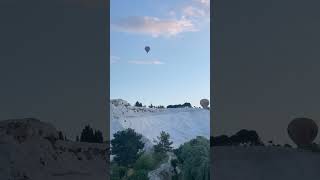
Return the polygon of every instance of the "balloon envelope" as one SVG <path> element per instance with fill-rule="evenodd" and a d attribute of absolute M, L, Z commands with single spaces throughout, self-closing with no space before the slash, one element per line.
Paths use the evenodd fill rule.
<path fill-rule="evenodd" d="M 207 99 L 202 99 L 200 100 L 200 104 L 204 109 L 208 109 L 209 104 L 209 100 Z"/>
<path fill-rule="evenodd" d="M 316 123 L 311 119 L 305 118 L 296 118 L 289 123 L 287 130 L 290 137 L 298 147 L 308 146 L 312 144 L 318 133 L 318 127 Z"/>
<path fill-rule="evenodd" d="M 147 47 L 146 45 L 145 50 L 147 53 L 150 51 L 150 47 L 148 46 Z"/>

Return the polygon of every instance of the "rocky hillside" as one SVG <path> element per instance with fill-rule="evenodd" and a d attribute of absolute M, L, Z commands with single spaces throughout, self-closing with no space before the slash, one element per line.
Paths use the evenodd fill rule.
<path fill-rule="evenodd" d="M 190 140 L 199 136 L 207 137 L 209 140 L 210 134 L 210 114 L 209 110 L 205 109 L 195 108 L 166 108 L 162 109 L 141 107 L 136 107 L 131 105 L 127 102 L 123 100 L 119 99 L 115 99 L 110 101 L 110 117 L 111 121 L 110 123 L 111 127 L 110 136 L 111 138 L 115 132 L 128 128 L 131 128 L 145 137 L 151 142 L 159 136 L 161 131 L 164 131 L 169 133 L 172 141 L 175 148 L 184 143 Z"/>
<path fill-rule="evenodd" d="M 16 119 L 10 120 L 0 121 L 0 179 L 7 180 L 78 180 L 107 179 L 107 165 L 106 161 L 107 155 L 106 151 L 107 147 L 106 144 L 84 143 L 58 140 L 58 131 L 51 125 L 40 121 L 36 119 Z"/>

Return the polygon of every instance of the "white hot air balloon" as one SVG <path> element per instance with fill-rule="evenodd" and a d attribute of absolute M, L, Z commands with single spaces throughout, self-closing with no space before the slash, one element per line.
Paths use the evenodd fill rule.
<path fill-rule="evenodd" d="M 209 107 L 209 100 L 207 99 L 201 99 L 200 102 L 200 106 L 201 104 L 202 108 L 207 109 L 209 109 L 208 105 Z"/>

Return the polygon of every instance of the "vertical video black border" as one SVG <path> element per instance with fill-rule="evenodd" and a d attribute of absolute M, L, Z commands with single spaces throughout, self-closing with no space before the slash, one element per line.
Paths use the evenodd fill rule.
<path fill-rule="evenodd" d="M 105 9 L 105 18 L 102 18 L 106 21 L 101 23 L 105 24 L 106 30 L 105 36 L 106 42 L 105 40 L 106 58 L 106 65 L 107 71 L 106 75 L 107 79 L 106 86 L 106 101 L 105 105 L 107 118 L 106 117 L 107 123 L 107 136 L 106 134 L 107 139 L 106 139 L 108 144 L 107 147 L 108 147 L 106 160 L 107 162 L 107 172 L 108 174 L 107 179 L 109 180 L 110 178 L 110 151 L 109 147 L 110 143 L 110 10 L 110 1 L 112 0 L 102 0 L 104 1 Z"/>
<path fill-rule="evenodd" d="M 209 175 L 211 180 L 215 179 L 213 177 L 214 172 L 213 171 L 213 164 L 212 166 L 213 160 L 213 156 L 211 144 L 211 137 L 213 134 L 213 122 L 215 119 L 215 115 L 214 111 L 216 103 L 214 93 L 214 76 L 214 68 L 215 66 L 214 65 L 216 54 L 214 50 L 215 50 L 215 44 L 216 46 L 214 39 L 215 39 L 214 26 L 214 0 L 212 2 L 211 0 L 209 1 L 210 3 L 210 135 L 209 139 L 210 145 L 210 173 Z"/>

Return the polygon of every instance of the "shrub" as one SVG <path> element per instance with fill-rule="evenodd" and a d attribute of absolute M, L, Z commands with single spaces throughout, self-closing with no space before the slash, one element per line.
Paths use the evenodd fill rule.
<path fill-rule="evenodd" d="M 94 131 L 93 128 L 92 128 L 88 125 L 82 130 L 81 134 L 80 139 L 81 142 L 98 143 L 103 143 L 103 136 L 101 131 L 97 130 Z"/>
<path fill-rule="evenodd" d="M 156 161 L 152 155 L 153 154 L 146 153 L 142 155 L 141 155 L 134 165 L 134 169 L 137 170 L 143 170 L 141 169 L 148 170 L 152 170 L 154 169 L 156 165 Z"/>
<path fill-rule="evenodd" d="M 172 146 L 170 146 L 174 143 L 168 139 L 170 139 L 170 134 L 163 131 L 159 134 L 161 135 L 156 138 L 159 140 L 155 141 L 157 140 L 153 141 L 157 143 L 154 147 L 155 152 L 167 152 L 172 150 Z"/>
<path fill-rule="evenodd" d="M 210 147 L 209 140 L 203 137 L 197 137 L 197 138 L 190 141 L 182 145 L 176 150 L 174 152 L 177 156 L 182 165 L 182 176 L 184 180 L 195 180 L 193 179 L 209 180 L 210 170 L 209 166 L 210 160 Z"/>
<path fill-rule="evenodd" d="M 145 170 L 137 170 L 139 171 L 135 171 L 132 175 L 128 177 L 128 180 L 149 180 L 148 176 L 148 172 Z"/>
<path fill-rule="evenodd" d="M 115 165 L 117 164 L 113 164 L 112 166 L 111 164 L 111 180 L 119 180 L 123 179 L 126 175 L 128 169 L 126 167 Z"/>

